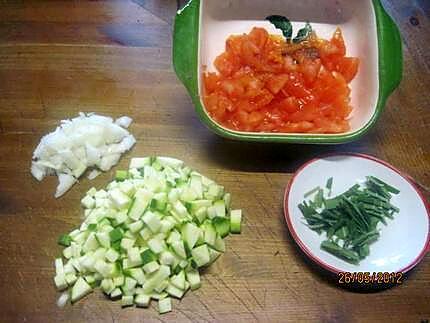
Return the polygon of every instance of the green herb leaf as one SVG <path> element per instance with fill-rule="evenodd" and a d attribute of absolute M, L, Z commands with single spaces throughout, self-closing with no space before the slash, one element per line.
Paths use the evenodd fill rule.
<path fill-rule="evenodd" d="M 312 28 L 308 21 L 304 28 L 303 28 L 298 31 L 297 36 L 293 39 L 293 43 L 299 43 L 305 40 L 309 37 L 312 32 Z"/>
<path fill-rule="evenodd" d="M 269 20 L 276 28 L 281 30 L 284 36 L 287 40 L 287 41 L 291 41 L 293 33 L 293 30 L 292 25 L 289 19 L 283 16 L 277 15 L 273 15 L 266 17 L 266 20 Z"/>

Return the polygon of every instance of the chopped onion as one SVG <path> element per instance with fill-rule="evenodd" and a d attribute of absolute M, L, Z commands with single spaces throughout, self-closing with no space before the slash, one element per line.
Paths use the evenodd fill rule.
<path fill-rule="evenodd" d="M 85 172 L 88 167 L 95 167 L 89 174 L 87 178 L 92 179 L 99 175 L 99 170 L 107 171 L 119 162 L 121 155 L 132 148 L 136 142 L 135 138 L 126 130 L 132 122 L 131 118 L 124 116 L 114 120 L 112 118 L 91 113 L 79 113 L 79 116 L 70 120 L 62 120 L 60 126 L 54 131 L 42 137 L 33 154 L 33 159 L 31 167 L 31 174 L 40 182 L 45 176 L 57 174 L 59 183 L 54 197 L 59 197 L 69 190 Z"/>

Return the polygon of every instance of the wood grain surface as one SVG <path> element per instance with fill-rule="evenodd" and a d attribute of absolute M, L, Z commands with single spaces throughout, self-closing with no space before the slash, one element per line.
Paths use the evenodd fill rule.
<path fill-rule="evenodd" d="M 294 171 L 305 161 L 320 154 L 334 151 L 367 153 L 388 161 L 416 179 L 429 198 L 430 176 L 430 4 L 427 0 L 386 0 L 383 4 L 401 28 L 404 44 L 404 78 L 400 87 L 390 98 L 380 121 L 371 133 L 356 143 L 338 146 L 316 146 L 253 144 L 228 141 L 214 135 L 198 121 L 189 96 L 174 74 L 171 64 L 172 19 L 178 3 L 172 0 L 62 1 L 4 1 L 0 2 L 0 306 L 0 322 L 143 322 L 158 321 L 365 322 L 430 322 L 430 259 L 428 255 L 401 286 L 374 293 L 360 293 L 342 289 L 305 259 L 294 243 L 284 223 L 282 203 L 284 189 Z M 174 156 L 221 183 L 232 193 L 234 207 L 243 208 L 245 216 L 243 235 L 228 237 L 227 252 L 203 274 L 203 288 L 173 303 L 174 311 L 159 317 L 155 306 L 146 310 L 131 308 L 121 309 L 119 303 L 108 301 L 99 290 L 77 304 L 60 309 L 55 304 L 58 294 L 53 285 L 53 260 L 61 251 L 56 242 L 58 235 L 69 231 L 81 222 L 80 197 L 90 186 L 103 187 L 112 177 L 111 171 L 90 182 L 85 178 L 60 200 L 53 199 L 56 181 L 53 177 L 38 184 L 29 173 L 32 152 L 42 135 L 54 129 L 59 120 L 74 116 L 80 111 L 92 111 L 113 116 L 130 115 L 135 121 L 130 129 L 139 140 L 131 154 L 125 156 L 118 167 L 126 167 L 131 156 L 156 155 Z"/>

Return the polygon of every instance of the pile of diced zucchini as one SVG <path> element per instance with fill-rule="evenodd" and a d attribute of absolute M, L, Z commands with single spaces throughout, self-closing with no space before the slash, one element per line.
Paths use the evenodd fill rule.
<path fill-rule="evenodd" d="M 115 180 L 108 185 L 106 190 L 90 189 L 82 200 L 82 204 L 85 209 L 85 219 L 80 228 L 60 237 L 58 242 L 65 247 L 62 258 L 56 259 L 55 264 L 56 269 L 55 284 L 58 290 L 68 290 L 72 303 L 77 301 L 89 293 L 98 286 L 112 299 L 121 299 L 122 306 L 131 306 L 148 307 L 151 299 L 158 300 L 159 312 L 165 313 L 171 310 L 171 297 L 182 298 L 188 289 L 194 290 L 201 286 L 199 267 L 207 266 L 216 260 L 225 249 L 224 238 L 230 233 L 241 233 L 241 210 L 230 210 L 231 195 L 224 192 L 224 187 L 185 166 L 181 160 L 164 157 L 132 158 L 128 171 L 117 171 Z"/>

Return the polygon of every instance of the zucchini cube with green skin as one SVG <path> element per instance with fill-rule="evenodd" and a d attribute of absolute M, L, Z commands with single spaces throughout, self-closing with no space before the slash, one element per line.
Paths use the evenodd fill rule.
<path fill-rule="evenodd" d="M 124 170 L 117 170 L 115 174 L 115 180 L 118 181 L 125 181 L 128 177 L 128 171 Z"/>
<path fill-rule="evenodd" d="M 229 234 L 230 230 L 230 219 L 226 217 L 220 217 L 216 216 L 218 217 L 213 218 L 212 222 L 217 232 L 221 237 L 222 238 L 226 237 Z"/>
<path fill-rule="evenodd" d="M 92 292 L 92 289 L 90 285 L 86 282 L 84 278 L 80 277 L 78 279 L 72 288 L 71 293 L 71 300 L 73 304 L 75 302 Z"/>
<path fill-rule="evenodd" d="M 186 223 L 182 228 L 182 236 L 184 240 L 187 244 L 190 249 L 194 247 L 196 243 L 199 238 L 201 230 L 195 225 L 191 223 Z"/>
<path fill-rule="evenodd" d="M 115 228 L 115 229 L 109 232 L 110 239 L 112 243 L 117 242 L 115 241 L 120 241 L 123 237 L 123 233 L 121 229 L 117 228 Z"/>
<path fill-rule="evenodd" d="M 210 261 L 210 256 L 208 247 L 204 244 L 205 245 L 202 245 L 193 249 L 192 249 L 191 253 L 194 260 L 198 267 L 201 267 L 207 265 Z"/>
<path fill-rule="evenodd" d="M 149 249 L 145 249 L 141 254 L 142 261 L 144 265 L 148 264 L 149 263 L 157 260 L 158 258 L 156 254 L 151 250 Z"/>
<path fill-rule="evenodd" d="M 239 233 L 241 232 L 241 228 L 242 212 L 241 210 L 232 210 L 230 216 L 230 232 L 233 233 Z"/>
<path fill-rule="evenodd" d="M 144 189 L 141 188 L 136 191 L 134 198 L 134 200 L 128 212 L 128 216 L 132 219 L 136 221 L 140 219 L 140 218 L 144 213 L 148 207 L 153 197 L 153 193 L 151 191 Z"/>
<path fill-rule="evenodd" d="M 169 312 L 172 310 L 171 299 L 168 297 L 165 298 L 158 301 L 160 302 L 158 304 L 159 308 L 159 313 L 162 314 Z"/>
<path fill-rule="evenodd" d="M 158 239 L 154 237 L 148 241 L 148 246 L 155 254 L 159 254 L 160 253 L 168 247 L 166 245 L 163 239 Z"/>
<path fill-rule="evenodd" d="M 155 209 L 160 211 L 164 211 L 166 207 L 168 199 L 167 194 L 168 193 L 162 192 L 154 194 L 153 198 L 151 202 L 151 207 Z"/>

